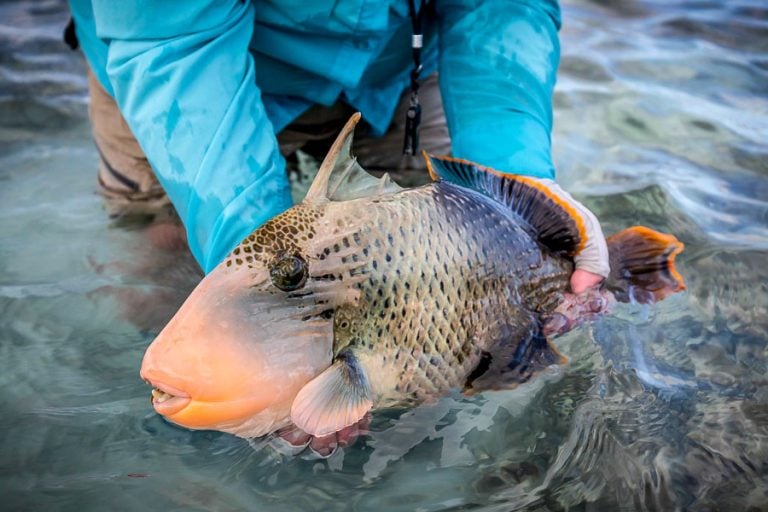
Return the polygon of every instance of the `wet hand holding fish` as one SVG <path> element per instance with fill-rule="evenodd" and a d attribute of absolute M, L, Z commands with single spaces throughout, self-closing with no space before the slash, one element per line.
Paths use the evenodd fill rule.
<path fill-rule="evenodd" d="M 154 388 L 154 408 L 171 421 L 190 428 L 215 429 L 246 437 L 265 435 L 292 424 L 315 437 L 330 435 L 356 423 L 374 408 L 416 404 L 458 387 L 470 393 L 517 386 L 545 367 L 563 361 L 545 335 L 563 332 L 596 312 L 593 303 L 562 305 L 576 254 L 587 244 L 584 216 L 535 179 L 496 172 L 466 161 L 427 157 L 434 183 L 405 191 L 385 177 L 376 179 L 366 173 L 348 153 L 357 114 L 345 127 L 326 158 L 304 201 L 255 230 L 199 285 L 146 352 L 140 373 Z M 637 226 L 608 239 L 612 270 L 605 287 L 620 300 L 656 301 L 685 287 L 673 264 L 683 245 L 673 237 Z"/>

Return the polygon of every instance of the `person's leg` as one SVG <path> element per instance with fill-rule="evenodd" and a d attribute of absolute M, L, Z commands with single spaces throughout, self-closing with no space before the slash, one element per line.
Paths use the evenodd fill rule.
<path fill-rule="evenodd" d="M 337 135 L 355 110 L 341 101 L 330 107 L 315 105 L 278 134 L 281 152 L 286 158 L 295 199 L 303 198 L 301 187 L 308 188 L 314 175 L 306 172 L 305 166 L 313 172 L 317 169 L 304 161 L 300 167 L 297 149 L 321 162 Z M 368 136 L 365 123 L 361 123 L 356 130 L 352 152 L 365 169 L 375 174 L 387 172 L 401 185 L 410 186 L 422 184 L 430 181 L 422 155 L 410 156 L 403 155 L 403 147 L 405 115 L 410 103 L 410 91 L 406 91 L 401 96 L 392 122 L 387 132 L 381 137 Z M 450 151 L 450 140 L 438 85 L 437 75 L 433 74 L 421 84 L 419 97 L 422 108 L 422 118 L 420 126 L 420 148 L 437 155 L 448 155 Z"/>
<path fill-rule="evenodd" d="M 144 218 L 149 220 L 175 217 L 174 210 L 140 147 L 114 101 L 100 85 L 90 70 L 88 80 L 91 99 L 90 114 L 95 142 L 101 157 L 98 174 L 99 192 L 105 199 L 106 208 L 112 218 Z M 405 114 L 409 105 L 410 91 L 402 93 L 391 127 L 383 137 L 367 137 L 364 130 L 356 137 L 353 152 L 365 168 L 373 172 L 390 172 L 394 179 L 407 186 L 429 181 L 422 156 L 407 156 L 402 154 Z M 341 101 L 330 107 L 313 106 L 278 135 L 281 151 L 288 161 L 289 171 L 296 168 L 295 153 L 300 148 L 319 160 L 323 158 L 333 140 L 354 110 Z M 424 81 L 420 89 L 420 99 L 422 106 L 422 119 L 420 129 L 420 148 L 439 155 L 450 154 L 450 141 L 438 85 L 437 75 L 433 74 Z"/>
<path fill-rule="evenodd" d="M 281 153 L 288 159 L 300 149 L 313 156 L 327 151 L 333 141 L 355 110 L 339 100 L 330 107 L 315 104 L 281 131 L 277 136 Z"/>
<path fill-rule="evenodd" d="M 365 169 L 374 172 L 388 172 L 400 185 L 411 186 L 427 183 L 430 179 L 426 171 L 426 165 L 421 155 L 408 156 L 403 154 L 405 116 L 410 104 L 410 90 L 402 94 L 391 124 L 386 134 L 381 137 L 356 137 L 352 151 Z M 437 74 L 433 74 L 422 83 L 419 93 L 422 115 L 419 132 L 419 152 L 423 150 L 436 155 L 449 155 L 451 150 L 449 135 L 438 84 Z"/>
<path fill-rule="evenodd" d="M 88 79 L 90 98 L 89 114 L 91 119 L 94 141 L 100 156 L 98 171 L 98 191 L 105 199 L 105 207 L 111 218 L 123 220 L 160 220 L 174 217 L 175 213 L 167 196 L 158 181 L 147 159 L 115 103 L 89 70 Z"/>
<path fill-rule="evenodd" d="M 315 176 L 320 163 L 325 156 L 336 137 L 348 119 L 355 111 L 343 102 L 339 101 L 329 107 L 318 105 L 314 105 L 280 132 L 277 137 L 281 153 L 286 158 L 286 170 L 291 187 L 292 196 L 294 203 L 300 202 L 305 196 Z"/>

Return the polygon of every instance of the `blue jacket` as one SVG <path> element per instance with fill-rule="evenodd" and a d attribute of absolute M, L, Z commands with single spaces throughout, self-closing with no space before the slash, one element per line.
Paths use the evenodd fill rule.
<path fill-rule="evenodd" d="M 70 0 L 79 42 L 96 77 L 116 101 L 186 227 L 191 250 L 206 272 L 215 267 L 234 246 L 263 222 L 291 206 L 289 188 L 275 135 L 314 103 L 331 105 L 341 96 L 362 113 L 377 135 L 386 131 L 401 92 L 407 89 L 412 62 L 410 50 L 411 25 L 405 0 Z M 503 171 L 554 178 L 550 155 L 551 99 L 559 57 L 558 30 L 561 16 L 556 0 L 437 0 L 425 30 L 424 76 L 437 69 L 455 157 L 474 160 Z"/>

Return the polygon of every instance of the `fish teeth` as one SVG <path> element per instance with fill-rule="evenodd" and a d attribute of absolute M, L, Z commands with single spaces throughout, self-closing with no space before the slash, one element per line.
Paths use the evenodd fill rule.
<path fill-rule="evenodd" d="M 157 403 L 161 403 L 174 397 L 174 395 L 169 394 L 158 389 L 155 387 L 152 391 L 153 402 Z"/>

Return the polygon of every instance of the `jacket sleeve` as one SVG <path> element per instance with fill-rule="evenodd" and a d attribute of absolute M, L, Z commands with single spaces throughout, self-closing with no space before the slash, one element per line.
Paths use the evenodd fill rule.
<path fill-rule="evenodd" d="M 290 190 L 273 128 L 267 117 L 255 79 L 254 61 L 247 48 L 253 31 L 254 17 L 252 3 L 230 0 L 93 0 L 93 12 L 97 35 L 108 44 L 107 74 L 118 105 L 185 225 L 191 250 L 206 273 L 216 266 L 237 243 L 269 218 L 291 206 Z"/>
<path fill-rule="evenodd" d="M 556 0 L 438 0 L 437 5 L 440 46 L 439 67 L 441 92 L 452 141 L 452 150 L 455 157 L 476 161 L 501 171 L 553 179 L 554 171 L 550 155 L 552 118 L 552 96 L 559 59 L 559 43 L 557 34 L 560 24 L 560 11 Z"/>

